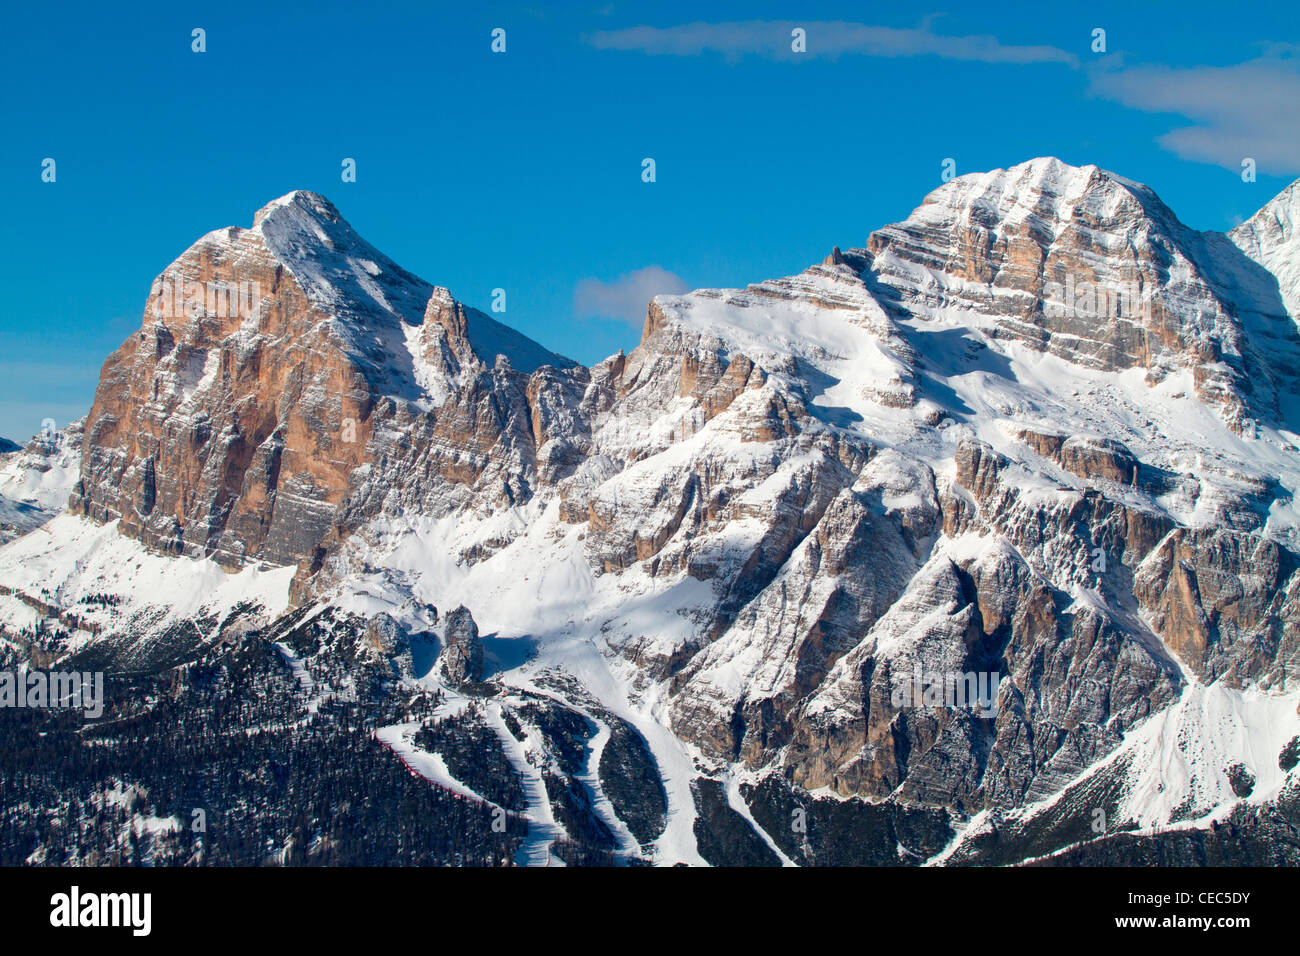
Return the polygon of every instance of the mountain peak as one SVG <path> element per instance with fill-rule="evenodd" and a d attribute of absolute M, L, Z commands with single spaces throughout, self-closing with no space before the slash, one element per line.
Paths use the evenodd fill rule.
<path fill-rule="evenodd" d="M 1272 373 L 1260 375 L 1268 356 L 1247 356 L 1251 339 L 1228 301 L 1223 279 L 1227 261 L 1210 252 L 1213 238 L 1186 227 L 1148 186 L 1092 165 L 1074 167 L 1053 157 L 1040 157 L 1012 167 L 959 176 L 930 193 L 907 219 L 872 232 L 863 255 L 862 279 L 888 310 L 905 318 L 975 316 L 996 335 L 1101 371 L 1145 368 L 1147 381 L 1156 383 L 1181 370 L 1195 369 L 1197 395 L 1223 408 L 1232 421 L 1277 413 Z M 1292 260 L 1286 235 L 1274 217 L 1273 226 L 1253 239 L 1261 251 L 1245 250 L 1287 286 L 1285 263 Z M 1244 278 L 1234 287 L 1254 286 Z"/>
<path fill-rule="evenodd" d="M 305 189 L 296 189 L 277 198 L 261 207 L 254 215 L 254 227 L 258 226 L 266 217 L 277 210 L 288 208 L 295 208 L 310 215 L 334 222 L 341 220 L 342 216 L 334 205 L 323 195 Z"/>
<path fill-rule="evenodd" d="M 105 362 L 87 430 L 88 455 L 75 507 L 99 521 L 122 518 L 121 530 L 160 550 L 210 556 L 233 566 L 255 559 L 289 564 L 309 555 L 330 532 L 334 514 L 389 437 L 419 421 L 419 427 L 469 433 L 479 426 L 485 449 L 508 430 L 522 462 L 535 459 L 534 431 L 511 423 L 529 422 L 524 378 L 546 365 L 563 369 L 575 364 L 453 299 L 449 293 L 408 272 L 360 236 L 325 196 L 298 189 L 259 208 L 252 227 L 210 231 L 165 269 L 152 289 L 143 325 Z M 470 425 L 456 425 L 471 406 Z"/>
<path fill-rule="evenodd" d="M 1300 324 L 1300 180 L 1296 180 L 1266 204 L 1248 220 L 1229 232 L 1228 237 L 1244 254 L 1268 271 L 1277 281 L 1279 294 L 1291 318 Z"/>
<path fill-rule="evenodd" d="M 1046 223 L 1065 223 L 1079 211 L 1089 215 L 1113 216 L 1118 212 L 1128 216 L 1138 215 L 1158 223 L 1166 230 L 1183 228 L 1174 214 L 1149 186 L 1091 164 L 1076 167 L 1051 155 L 1032 159 L 1009 167 L 958 176 L 928 194 L 910 219 L 920 216 L 927 207 L 954 210 L 978 210 L 981 217 L 1016 222 L 1031 216 Z"/>
<path fill-rule="evenodd" d="M 339 319 L 372 326 L 376 320 L 395 319 L 408 324 L 420 324 L 433 285 L 406 271 L 359 235 L 328 199 L 318 194 L 299 189 L 266 205 L 256 214 L 254 227 L 274 257 L 292 272 L 314 303 Z"/>
<path fill-rule="evenodd" d="M 428 301 L 420 333 L 424 351 L 431 356 L 435 350 L 430 343 L 444 340 L 456 358 L 456 369 L 448 371 L 454 375 L 461 367 L 478 362 L 489 368 L 494 366 L 499 357 L 504 357 L 515 371 L 529 375 L 546 365 L 561 369 L 573 367 L 578 363 L 550 351 L 518 331 L 495 320 L 478 310 L 467 307 L 455 299 L 446 287 L 434 286 Z"/>

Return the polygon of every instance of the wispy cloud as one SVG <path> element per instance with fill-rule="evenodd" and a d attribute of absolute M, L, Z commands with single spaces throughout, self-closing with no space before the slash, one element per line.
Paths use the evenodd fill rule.
<path fill-rule="evenodd" d="M 1300 62 L 1295 45 L 1271 44 L 1260 58 L 1234 65 L 1178 68 L 1158 65 L 1097 72 L 1092 75 L 1091 92 L 1145 112 L 1177 114 L 1194 124 L 1174 129 L 1157 138 L 1160 145 L 1181 157 L 1239 170 L 1244 157 L 1254 158 L 1261 173 L 1300 174 Z"/>
<path fill-rule="evenodd" d="M 652 265 L 626 274 L 611 282 L 590 278 L 581 280 L 575 289 L 574 307 L 577 318 L 596 318 L 621 320 L 639 327 L 644 322 L 649 301 L 657 294 L 681 294 L 689 288 L 679 276 L 656 265 Z"/>
<path fill-rule="evenodd" d="M 1077 58 L 1067 51 L 1047 45 L 1008 45 L 989 35 L 946 35 L 933 32 L 928 22 L 919 28 L 894 28 L 839 21 L 740 21 L 711 23 L 698 22 L 668 27 L 643 26 L 594 32 L 583 39 L 598 49 L 637 52 L 651 55 L 692 56 L 715 52 L 732 60 L 748 54 L 780 59 L 793 59 L 804 55 L 836 58 L 845 54 L 884 57 L 936 56 L 947 59 L 1010 64 L 1047 63 L 1077 64 Z M 806 31 L 806 53 L 795 53 L 792 48 L 792 31 L 797 27 Z"/>

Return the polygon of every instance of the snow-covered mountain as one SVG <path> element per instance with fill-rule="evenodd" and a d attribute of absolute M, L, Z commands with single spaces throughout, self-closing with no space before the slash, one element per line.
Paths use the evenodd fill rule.
<path fill-rule="evenodd" d="M 542 363 L 573 365 L 408 273 L 360 238 L 323 197 L 300 191 L 269 204 L 256 214 L 252 229 L 229 228 L 206 234 L 154 281 L 141 330 L 107 359 L 90 416 L 78 509 L 99 521 L 120 520 L 125 531 L 161 551 L 214 557 L 229 566 L 256 559 L 281 564 L 309 558 L 331 526 L 333 513 L 371 457 L 375 434 L 398 407 L 415 411 L 441 405 L 465 368 L 502 356 L 527 373 Z"/>
<path fill-rule="evenodd" d="M 14 445 L 6 450 L 4 446 L 13 444 L 0 439 L 0 542 L 8 541 L 43 524 L 65 509 L 80 471 L 80 458 L 84 422 L 79 420 L 61 429 L 54 428 L 36 435 L 25 447 Z"/>
<path fill-rule="evenodd" d="M 518 860 L 544 862 L 569 843 L 658 862 L 1018 862 L 1100 842 L 1263 821 L 1297 811 L 1300 687 L 1300 485 L 1298 183 L 1229 235 L 1192 231 L 1147 187 L 1099 169 L 1042 159 L 945 183 L 910 216 L 794 277 L 653 300 L 639 347 L 587 369 L 556 355 L 400 268 L 355 234 L 325 198 L 297 191 L 260 210 L 251 227 L 207 234 L 155 281 L 141 330 L 108 359 L 89 419 L 71 513 L 0 550 L 0 624 L 12 630 L 52 607 L 71 631 L 49 654 L 96 652 L 147 670 L 185 658 L 178 623 L 193 617 L 192 654 L 233 639 L 270 641 L 282 650 L 313 716 L 329 701 L 365 698 L 349 668 L 357 648 L 392 665 L 396 689 L 442 694 L 435 713 L 379 727 L 375 737 L 439 787 L 516 813 L 529 827 Z M 982 676 L 988 689 L 978 707 L 922 689 Z M 467 739 L 496 753 L 493 775 L 456 748 Z"/>

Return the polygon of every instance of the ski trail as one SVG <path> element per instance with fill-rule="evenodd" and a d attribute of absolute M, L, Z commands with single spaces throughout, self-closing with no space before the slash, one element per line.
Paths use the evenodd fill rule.
<path fill-rule="evenodd" d="M 726 781 L 725 792 L 729 806 L 745 820 L 753 830 L 776 855 L 781 862 L 781 866 L 792 867 L 798 865 L 793 862 L 768 833 L 754 818 L 751 810 L 740 791 L 741 779 L 734 774 L 729 774 Z"/>
<path fill-rule="evenodd" d="M 499 806 L 466 785 L 451 773 L 441 755 L 421 750 L 414 745 L 413 737 L 422 725 L 420 721 L 411 721 L 382 727 L 375 732 L 375 738 L 397 755 L 410 770 L 444 790 L 478 803 L 494 807 Z"/>
<path fill-rule="evenodd" d="M 596 725 L 598 731 L 588 744 L 589 755 L 585 768 L 576 778 L 588 791 L 592 798 L 592 807 L 602 821 L 608 826 L 618 842 L 617 853 L 640 855 L 640 846 L 627 827 L 615 811 L 599 779 L 599 762 L 605 748 L 612 736 L 611 727 L 585 711 L 575 707 Z"/>
<path fill-rule="evenodd" d="M 284 642 L 275 642 L 274 645 L 279 652 L 295 678 L 306 697 L 306 708 L 309 715 L 314 715 L 318 712 L 320 703 L 329 697 L 329 687 L 318 694 L 316 682 L 299 656 Z"/>
<path fill-rule="evenodd" d="M 554 841 L 567 839 L 567 832 L 555 821 L 541 772 L 527 760 L 528 746 L 514 737 L 502 718 L 500 704 L 492 703 L 486 709 L 485 718 L 499 738 L 508 760 L 519 774 L 523 782 L 527 806 L 522 815 L 528 821 L 529 831 L 516 856 L 516 864 L 537 867 L 564 864 L 550 851 Z M 532 744 L 532 730 L 526 727 L 527 742 Z M 540 746 L 535 746 L 534 750 L 540 753 Z"/>

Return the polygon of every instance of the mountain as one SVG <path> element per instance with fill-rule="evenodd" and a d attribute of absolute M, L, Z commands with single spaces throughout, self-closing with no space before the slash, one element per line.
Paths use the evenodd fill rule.
<path fill-rule="evenodd" d="M 0 454 L 7 454 L 21 450 L 21 446 L 5 438 L 0 437 Z"/>
<path fill-rule="evenodd" d="M 0 620 L 15 656 L 97 665 L 161 687 L 201 726 L 209 685 L 191 673 L 283 672 L 290 718 L 249 699 L 244 733 L 355 730 L 444 793 L 505 812 L 520 830 L 489 851 L 521 862 L 630 860 L 726 864 L 1013 863 L 1074 854 L 1093 861 L 1300 862 L 1294 835 L 1300 798 L 1300 569 L 1296 201 L 1294 185 L 1229 235 L 1191 230 L 1145 185 L 1050 158 L 945 182 L 908 217 L 793 277 L 652 300 L 639 346 L 587 369 L 552 353 L 399 268 L 358 236 L 323 197 L 298 191 L 261 209 L 251 227 L 207 234 L 154 281 L 141 330 L 107 360 L 89 418 L 70 512 L 0 549 Z M 284 807 L 258 790 L 214 795 L 229 806 Z M 326 836 L 276 831 L 264 837 L 285 850 Z M 1251 839 L 1206 849 L 1224 823 Z M 159 844 L 158 861 L 184 861 L 196 848 Z"/>
<path fill-rule="evenodd" d="M 38 434 L 24 447 L 15 445 L 8 451 L 0 452 L 0 542 L 5 542 L 40 526 L 65 509 L 80 471 L 80 456 L 84 422 L 78 420 L 62 429 L 53 428 Z"/>
<path fill-rule="evenodd" d="M 298 190 L 260 209 L 250 230 L 233 227 L 206 234 L 154 281 L 141 329 L 107 359 L 88 420 L 86 454 L 74 509 L 98 521 L 118 520 L 123 532 L 162 552 L 209 556 L 231 567 L 253 559 L 279 564 L 311 558 L 367 456 L 373 440 L 425 410 L 436 409 L 502 362 L 501 381 L 522 382 L 542 364 L 565 368 L 573 365 L 405 271 L 360 238 L 323 197 Z M 490 383 L 477 399 L 490 403 L 498 386 Z"/>
<path fill-rule="evenodd" d="M 1251 218 L 1230 232 L 1227 237 L 1251 260 L 1257 263 L 1276 279 L 1280 296 L 1290 316 L 1300 315 L 1300 267 L 1296 264 L 1300 248 L 1300 182 L 1292 184 Z"/>

